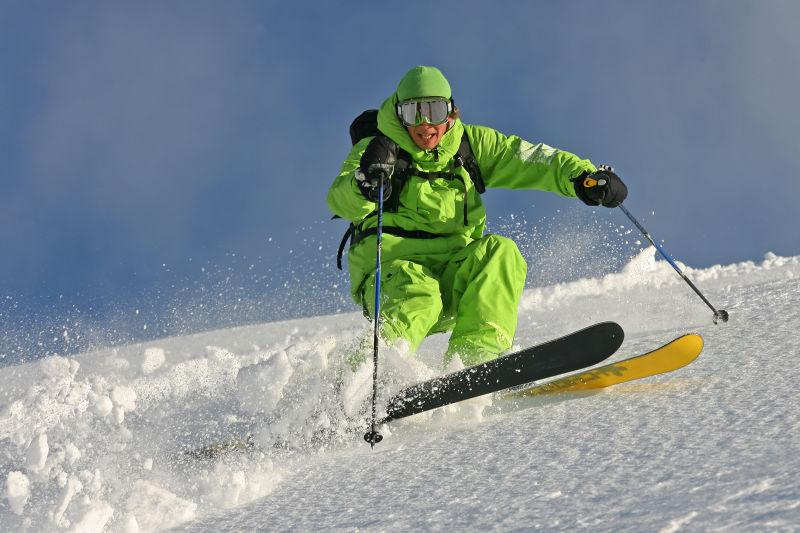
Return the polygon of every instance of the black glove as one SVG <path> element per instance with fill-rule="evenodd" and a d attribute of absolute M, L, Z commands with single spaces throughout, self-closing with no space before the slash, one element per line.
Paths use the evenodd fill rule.
<path fill-rule="evenodd" d="M 377 202 L 381 178 L 383 178 L 383 200 L 389 199 L 391 192 L 391 178 L 399 150 L 399 146 L 393 141 L 383 135 L 377 135 L 370 141 L 361 157 L 360 166 L 355 172 L 356 182 L 363 196 L 371 201 Z"/>
<path fill-rule="evenodd" d="M 612 167 L 601 165 L 596 172 L 592 173 L 585 172 L 573 179 L 573 183 L 576 194 L 585 204 L 594 206 L 601 205 L 611 208 L 617 207 L 624 201 L 627 195 L 627 188 L 620 178 L 614 172 Z"/>

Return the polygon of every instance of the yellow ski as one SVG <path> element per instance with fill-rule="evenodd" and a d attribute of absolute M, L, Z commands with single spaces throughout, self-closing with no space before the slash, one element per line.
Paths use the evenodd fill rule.
<path fill-rule="evenodd" d="M 668 372 L 684 367 L 696 359 L 703 349 L 703 338 L 698 334 L 686 334 L 659 348 L 648 353 L 561 378 L 509 394 L 510 397 L 527 397 L 553 393 L 576 392 L 603 388 L 625 382 Z"/>

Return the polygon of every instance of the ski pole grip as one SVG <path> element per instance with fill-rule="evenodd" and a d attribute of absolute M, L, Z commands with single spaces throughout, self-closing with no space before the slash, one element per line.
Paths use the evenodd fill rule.
<path fill-rule="evenodd" d="M 583 182 L 583 186 L 586 188 L 592 188 L 596 186 L 604 186 L 607 182 L 607 180 L 603 178 L 597 179 L 590 177 L 586 177 Z"/>

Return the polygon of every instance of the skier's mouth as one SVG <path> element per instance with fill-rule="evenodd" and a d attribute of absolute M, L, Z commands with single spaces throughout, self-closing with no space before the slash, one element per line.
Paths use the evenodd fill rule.
<path fill-rule="evenodd" d="M 444 133 L 446 132 L 446 125 L 434 126 L 428 123 L 424 123 L 414 127 L 408 127 L 408 132 L 416 145 L 423 150 L 430 150 L 436 147 L 440 142 Z"/>
<path fill-rule="evenodd" d="M 438 138 L 437 132 L 417 132 L 417 136 L 423 144 L 427 146 L 435 143 Z"/>

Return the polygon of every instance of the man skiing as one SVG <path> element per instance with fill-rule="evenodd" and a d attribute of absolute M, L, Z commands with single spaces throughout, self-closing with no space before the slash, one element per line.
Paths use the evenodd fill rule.
<path fill-rule="evenodd" d="M 418 66 L 405 73 L 394 94 L 384 101 L 377 114 L 378 135 L 365 138 L 355 144 L 328 193 L 328 206 L 336 214 L 355 223 L 348 258 L 352 296 L 370 318 L 374 315 L 376 214 L 380 177 L 385 177 L 384 196 L 381 290 L 381 335 L 388 344 L 404 338 L 413 352 L 427 335 L 452 330 L 445 363 L 457 355 L 467 367 L 495 358 L 512 345 L 517 323 L 517 306 L 523 290 L 527 267 L 514 241 L 494 234 L 484 235 L 486 216 L 480 194 L 484 188 L 537 189 L 577 198 L 589 205 L 617 206 L 626 198 L 627 188 L 611 168 L 597 166 L 573 154 L 542 144 L 532 144 L 516 136 L 507 136 L 491 128 L 461 123 L 448 81 L 436 67 Z"/>

